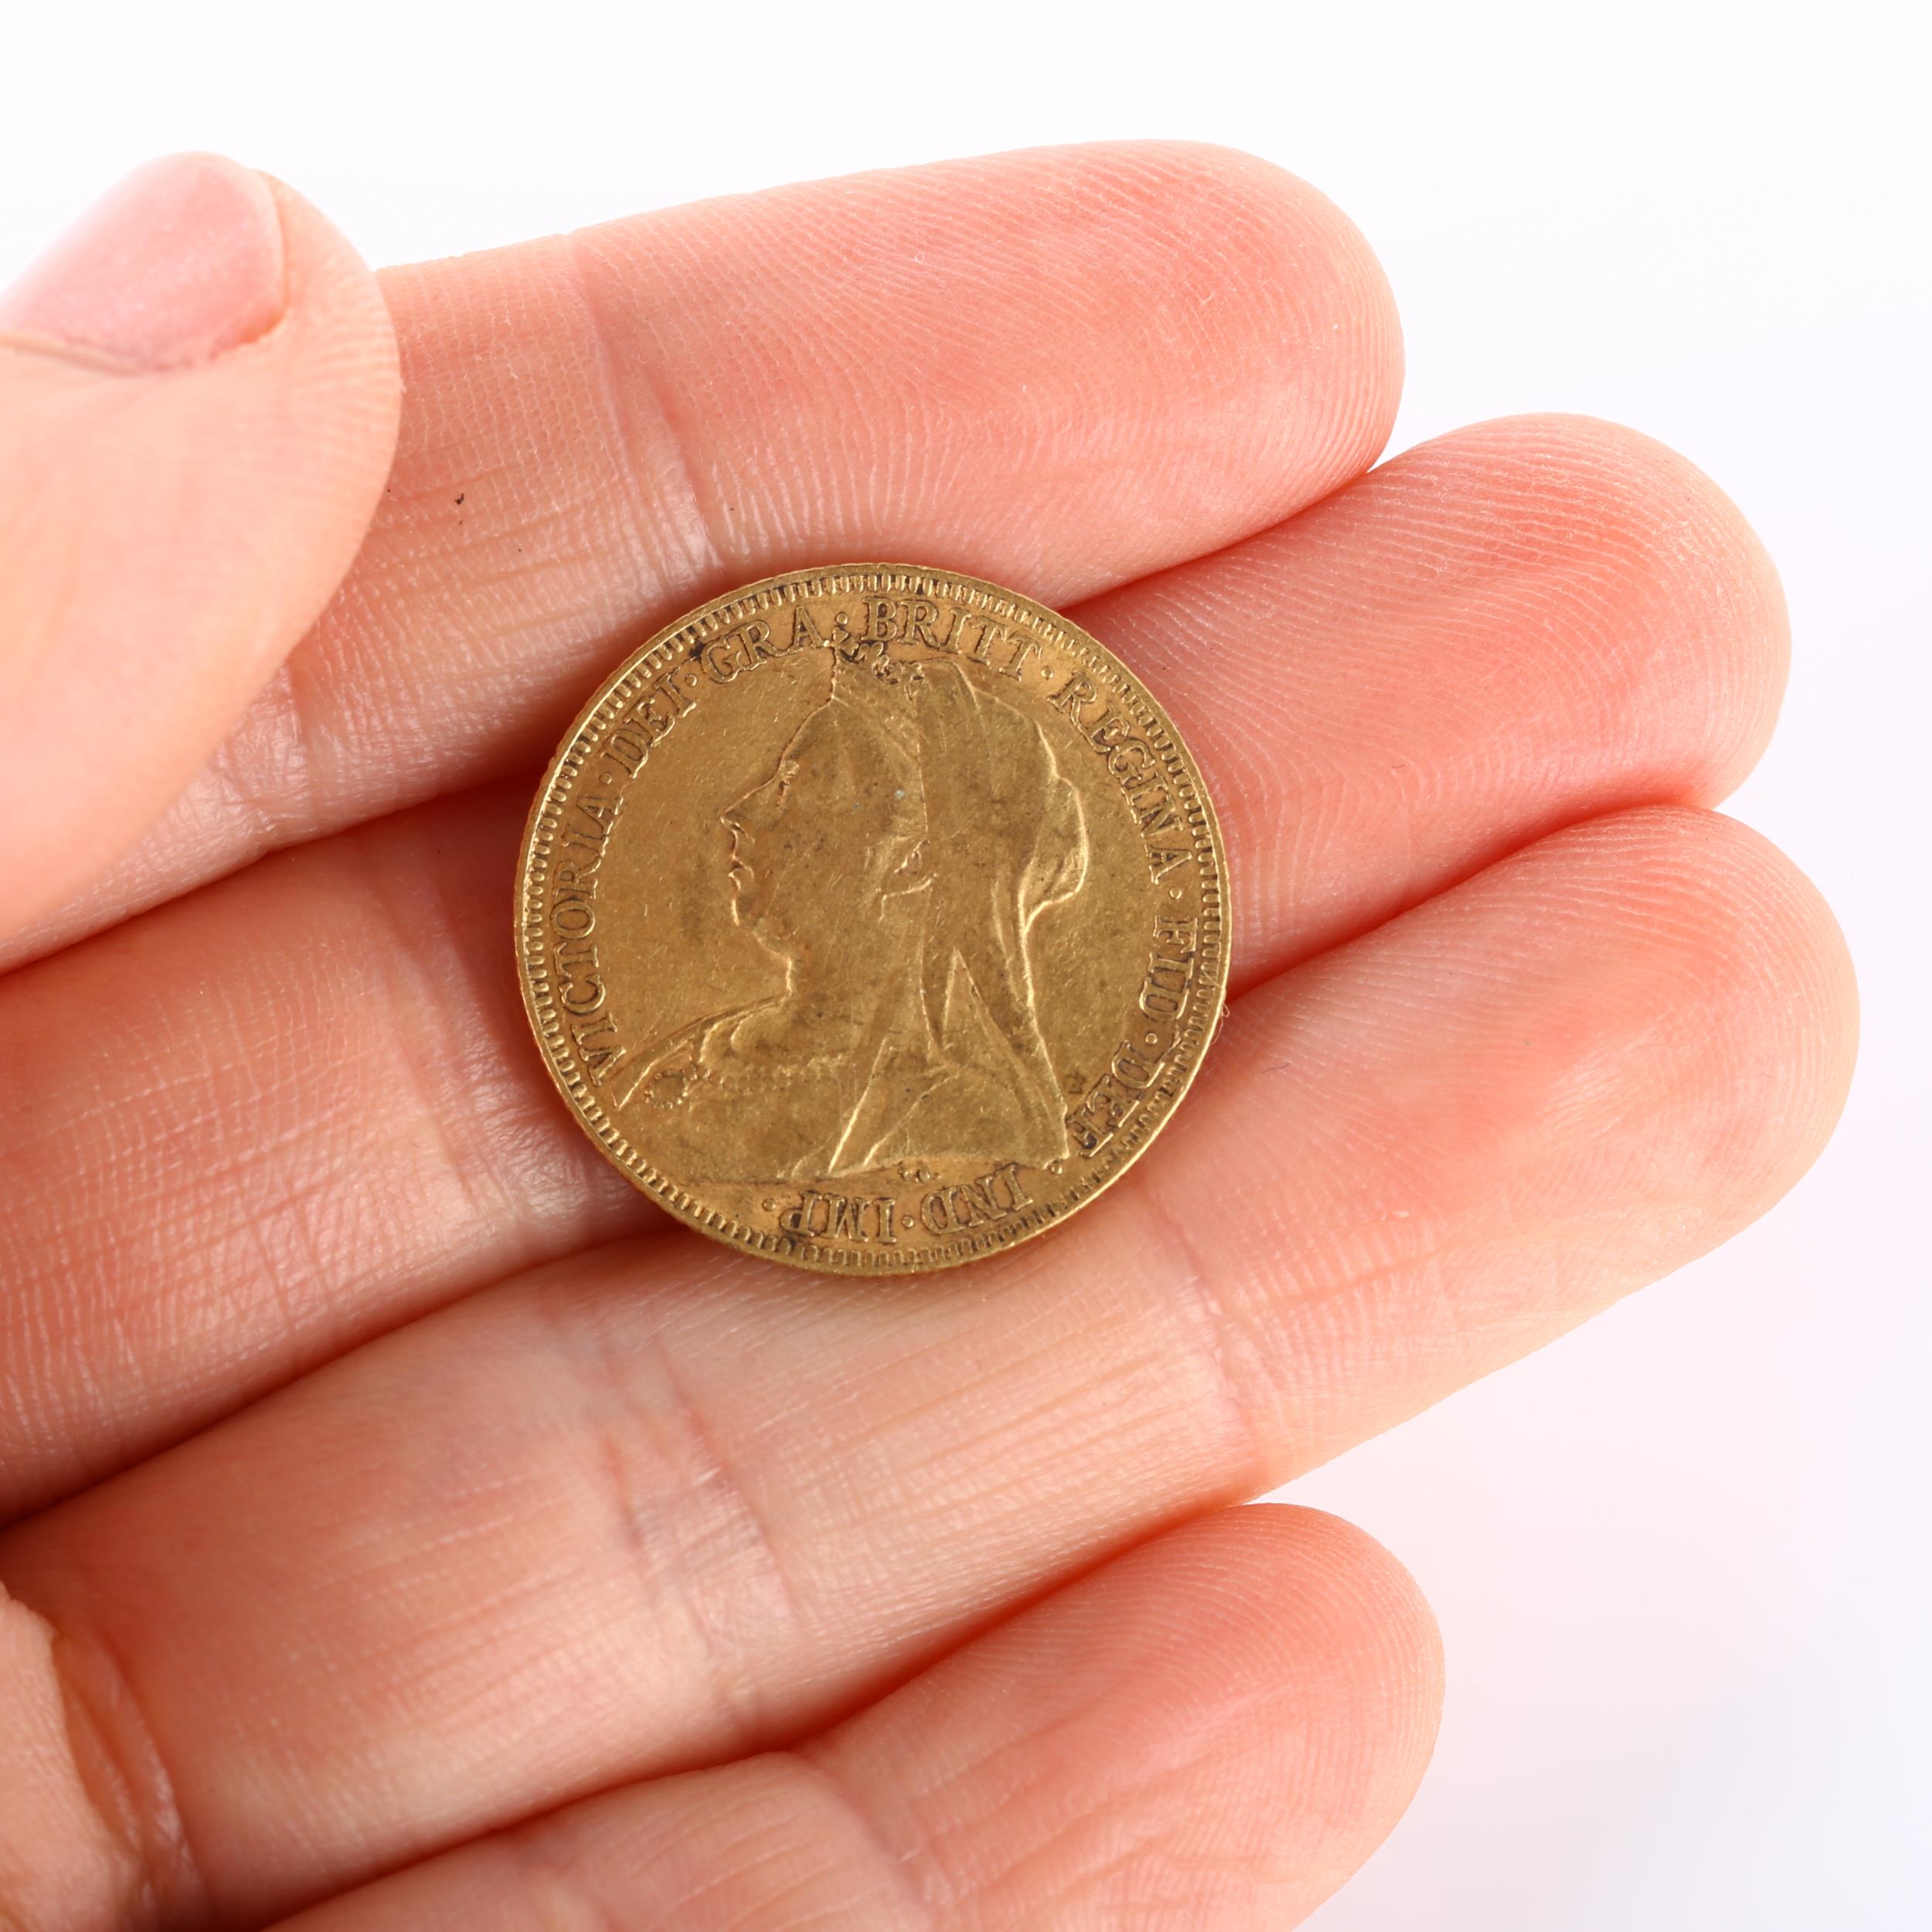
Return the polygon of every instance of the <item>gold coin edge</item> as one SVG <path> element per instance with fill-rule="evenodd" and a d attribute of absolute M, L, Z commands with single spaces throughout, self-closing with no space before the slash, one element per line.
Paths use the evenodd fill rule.
<path fill-rule="evenodd" d="M 1059 612 L 1012 589 L 961 573 L 907 563 L 862 563 L 823 566 L 772 574 L 692 607 L 659 629 L 606 675 L 566 731 L 547 765 L 528 815 L 519 855 L 514 936 L 522 1002 L 549 1077 L 585 1131 L 621 1174 L 684 1223 L 743 1252 L 814 1272 L 846 1277 L 890 1277 L 960 1267 L 1031 1240 L 1092 1203 L 1134 1165 L 1172 1117 L 1196 1077 L 1224 1013 L 1229 966 L 1226 859 L 1219 821 L 1198 761 L 1162 706 L 1136 675 L 1100 642 Z M 560 784 L 579 775 L 597 740 L 591 733 L 600 713 L 651 662 L 653 679 L 677 662 L 679 634 L 718 620 L 720 634 L 759 610 L 802 597 L 877 590 L 952 597 L 958 590 L 1026 618 L 1147 715 L 1136 722 L 1158 730 L 1152 747 L 1172 776 L 1172 757 L 1190 797 L 1183 815 L 1195 842 L 1196 866 L 1206 852 L 1213 870 L 1201 883 L 1203 972 L 1171 1060 L 1172 1072 L 1136 1110 L 1132 1132 L 1106 1172 L 1070 1201 L 1063 1193 L 964 1237 L 890 1256 L 764 1233 L 703 1203 L 675 1180 L 658 1170 L 583 1090 L 590 1084 L 570 1049 L 568 1029 L 531 963 L 533 948 L 540 953 L 546 901 L 540 880 L 549 862 L 545 809 L 560 816 L 572 794 Z M 624 715 L 619 702 L 608 723 Z"/>

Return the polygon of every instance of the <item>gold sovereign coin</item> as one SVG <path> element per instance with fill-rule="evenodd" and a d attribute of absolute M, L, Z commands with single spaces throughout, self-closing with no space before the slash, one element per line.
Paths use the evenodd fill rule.
<path fill-rule="evenodd" d="M 1106 648 L 1052 610 L 992 583 L 917 566 L 859 564 L 787 573 L 716 599 L 656 634 L 606 681 L 566 736 L 538 793 L 521 855 L 516 935 L 525 1003 L 552 1075 L 587 1132 L 634 1183 L 699 1230 L 760 1256 L 832 1274 L 893 1274 L 953 1266 L 1039 1234 L 1094 1199 L 1148 1146 L 1189 1087 L 1221 1015 L 1227 969 L 1225 855 L 1199 770 L 1154 697 Z"/>

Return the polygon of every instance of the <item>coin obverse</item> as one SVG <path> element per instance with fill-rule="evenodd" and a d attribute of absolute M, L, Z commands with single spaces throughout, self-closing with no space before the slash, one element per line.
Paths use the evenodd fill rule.
<path fill-rule="evenodd" d="M 524 1002 L 552 1075 L 587 1132 L 635 1184 L 706 1235 L 770 1259 L 837 1274 L 898 1274 L 955 1265 L 1037 1235 L 1092 1200 L 1142 1152 L 1180 1102 L 1219 1019 L 1227 972 L 1225 855 L 1200 773 L 1159 705 L 1106 648 L 1050 609 L 987 582 L 912 565 L 859 564 L 787 573 L 731 592 L 661 631 L 607 679 L 566 736 L 539 790 L 521 855 L 516 935 Z"/>

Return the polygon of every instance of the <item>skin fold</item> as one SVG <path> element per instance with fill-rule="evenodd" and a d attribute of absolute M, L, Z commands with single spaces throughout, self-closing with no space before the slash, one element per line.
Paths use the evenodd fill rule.
<path fill-rule="evenodd" d="M 1852 977 L 1830 914 L 1781 855 L 1713 808 L 1762 750 L 1781 694 L 1787 636 L 1775 573 L 1733 507 L 1682 459 L 1629 430 L 1561 417 L 1483 423 L 1376 464 L 1400 392 L 1400 331 L 1367 244 L 1313 189 L 1248 156 L 1167 143 L 1013 154 L 712 202 L 378 277 L 290 190 L 208 156 L 158 165 L 0 303 L 0 1927 L 53 1932 L 300 1925 L 315 1932 L 505 1932 L 524 1927 L 1264 1928 L 1298 1923 L 1393 1827 L 1427 1761 L 1442 1675 L 1429 1612 L 1389 1555 L 1315 1512 L 1232 1509 L 1553 1338 L 1748 1224 L 1804 1172 L 1836 1119 L 1854 1053 Z M 1147 1158 L 1068 1228 L 949 1274 L 830 1287 L 678 1229 L 604 1164 L 552 1092 L 520 1012 L 508 943 L 510 876 L 531 785 L 557 733 L 612 662 L 692 602 L 791 566 L 907 556 L 994 578 L 1070 611 L 1159 694 L 1206 772 L 1226 834 L 1234 911 L 1230 1015 L 1192 1094 Z"/>

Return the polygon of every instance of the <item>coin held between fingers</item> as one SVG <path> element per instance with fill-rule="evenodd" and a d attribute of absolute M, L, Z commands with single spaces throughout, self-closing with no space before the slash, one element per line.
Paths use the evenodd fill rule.
<path fill-rule="evenodd" d="M 566 734 L 538 791 L 521 855 L 515 937 L 525 1005 L 551 1073 L 583 1128 L 634 1182 L 701 1232 L 750 1252 L 825 1273 L 894 1274 L 957 1264 L 1040 1233 L 1093 1199 L 1145 1148 L 1182 1097 L 1219 1021 L 1227 975 L 1226 857 L 1200 771 L 1152 695 L 1100 643 L 1043 605 L 985 581 L 915 565 L 859 564 L 793 572 L 732 591 L 670 624 L 617 667 Z"/>

